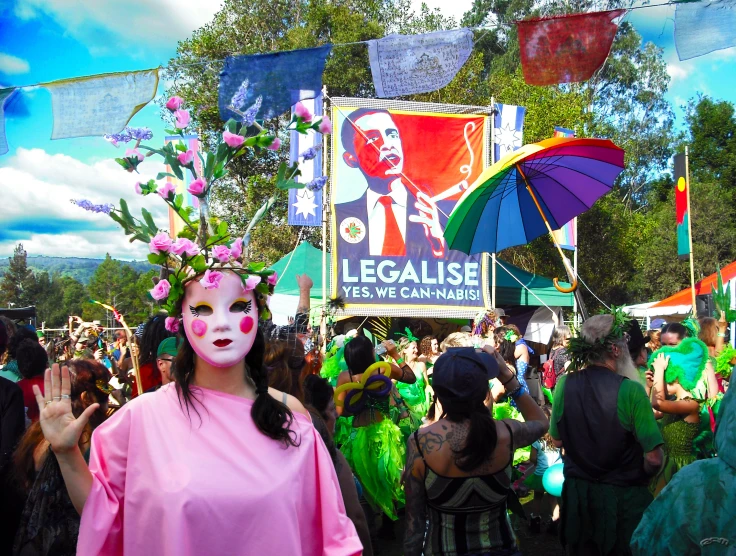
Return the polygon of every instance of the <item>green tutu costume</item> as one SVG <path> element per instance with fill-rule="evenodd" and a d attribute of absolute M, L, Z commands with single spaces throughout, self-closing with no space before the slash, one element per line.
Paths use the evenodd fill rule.
<path fill-rule="evenodd" d="M 664 442 L 664 457 L 663 464 L 659 471 L 652 479 L 650 483 L 650 490 L 655 497 L 668 484 L 676 472 L 697 459 L 694 449 L 694 441 L 700 431 L 700 422 L 690 423 L 684 420 L 684 415 L 665 414 L 660 420 L 660 428 Z"/>
<path fill-rule="evenodd" d="M 416 379 L 416 383 L 410 384 L 400 382 L 396 384 L 397 390 L 406 404 L 412 417 L 412 421 L 416 424 L 417 429 L 422 420 L 426 415 L 431 404 L 429 393 L 422 374 L 420 373 L 415 373 Z"/>
<path fill-rule="evenodd" d="M 406 454 L 401 431 L 390 419 L 385 420 L 362 427 L 353 428 L 350 435 L 340 449 L 364 489 L 364 496 L 372 506 L 381 510 L 392 520 L 397 520 L 396 506 L 404 504 L 405 500 L 401 480 Z"/>
<path fill-rule="evenodd" d="M 345 410 L 351 417 L 338 419 L 341 423 L 337 431 L 341 442 L 340 448 L 353 472 L 362 485 L 364 497 L 376 509 L 380 510 L 393 520 L 398 520 L 396 509 L 405 503 L 405 499 L 401 479 L 405 461 L 405 441 L 400 428 L 391 418 L 391 400 L 393 385 L 389 376 L 390 370 L 387 363 L 377 363 L 364 372 L 359 383 L 351 382 L 338 387 L 335 392 L 336 406 L 344 405 Z M 383 364 L 389 369 L 384 376 L 377 371 Z M 355 426 L 356 421 L 364 423 L 367 412 L 369 424 L 362 426 Z M 344 401 L 338 399 L 338 395 L 347 391 Z M 347 424 L 353 426 L 348 431 Z"/>

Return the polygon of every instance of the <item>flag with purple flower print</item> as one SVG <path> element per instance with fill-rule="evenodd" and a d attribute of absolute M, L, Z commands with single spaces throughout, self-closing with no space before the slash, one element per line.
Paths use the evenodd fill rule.
<path fill-rule="evenodd" d="M 292 130 L 290 137 L 290 165 L 298 162 L 301 175 L 294 178 L 297 182 L 307 184 L 319 184 L 323 174 L 322 134 L 312 133 L 305 135 Z M 299 226 L 320 226 L 322 222 L 322 188 L 310 186 L 299 189 L 289 189 L 288 224 Z M 302 103 L 317 119 L 323 115 L 323 104 L 321 93 L 317 98 L 302 101 Z"/>

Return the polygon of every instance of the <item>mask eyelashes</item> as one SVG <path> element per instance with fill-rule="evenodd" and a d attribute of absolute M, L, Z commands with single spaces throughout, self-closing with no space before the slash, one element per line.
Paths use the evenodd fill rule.
<path fill-rule="evenodd" d="M 194 307 L 190 305 L 189 308 L 192 315 L 196 317 L 199 317 L 199 313 L 197 311 Z"/>

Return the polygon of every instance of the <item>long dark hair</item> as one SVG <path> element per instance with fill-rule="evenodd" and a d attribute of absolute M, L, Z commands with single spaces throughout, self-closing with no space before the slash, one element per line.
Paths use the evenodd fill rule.
<path fill-rule="evenodd" d="M 490 459 L 497 445 L 497 435 L 496 426 L 490 410 L 484 405 L 485 393 L 482 398 L 480 394 L 472 400 L 459 400 L 449 392 L 440 388 L 434 388 L 443 410 L 442 418 L 458 423 L 467 420 L 471 422 L 464 446 L 459 450 L 454 451 L 456 458 L 455 462 L 458 468 L 466 472 L 471 472 Z"/>
<path fill-rule="evenodd" d="M 293 414 L 287 406 L 273 398 L 268 392 L 268 374 L 263 362 L 266 345 L 263 333 L 259 327 L 256 334 L 253 345 L 245 357 L 246 371 L 255 383 L 256 389 L 256 397 L 251 410 L 251 415 L 258 430 L 268 437 L 282 442 L 287 446 L 299 446 L 298 436 L 290 429 L 294 419 Z M 190 385 L 194 379 L 195 361 L 195 353 L 185 334 L 182 331 L 182 342 L 172 368 L 172 372 L 180 402 L 183 400 L 188 415 L 190 406 L 197 412 L 194 402 L 200 402 L 195 396 Z"/>
<path fill-rule="evenodd" d="M 376 362 L 376 358 L 372 342 L 367 337 L 359 335 L 350 340 L 344 347 L 344 358 L 349 370 L 353 374 L 362 374 L 370 366 Z"/>

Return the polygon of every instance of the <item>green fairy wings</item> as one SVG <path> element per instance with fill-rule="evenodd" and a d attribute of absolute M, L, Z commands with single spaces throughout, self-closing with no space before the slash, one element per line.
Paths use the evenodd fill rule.
<path fill-rule="evenodd" d="M 668 366 L 665 372 L 665 380 L 669 385 L 677 380 L 685 390 L 692 391 L 701 379 L 708 360 L 708 348 L 703 342 L 696 338 L 689 337 L 684 339 L 678 346 L 663 346 L 652 354 L 647 364 L 651 367 L 657 356 L 662 353 L 670 357 Z"/>

